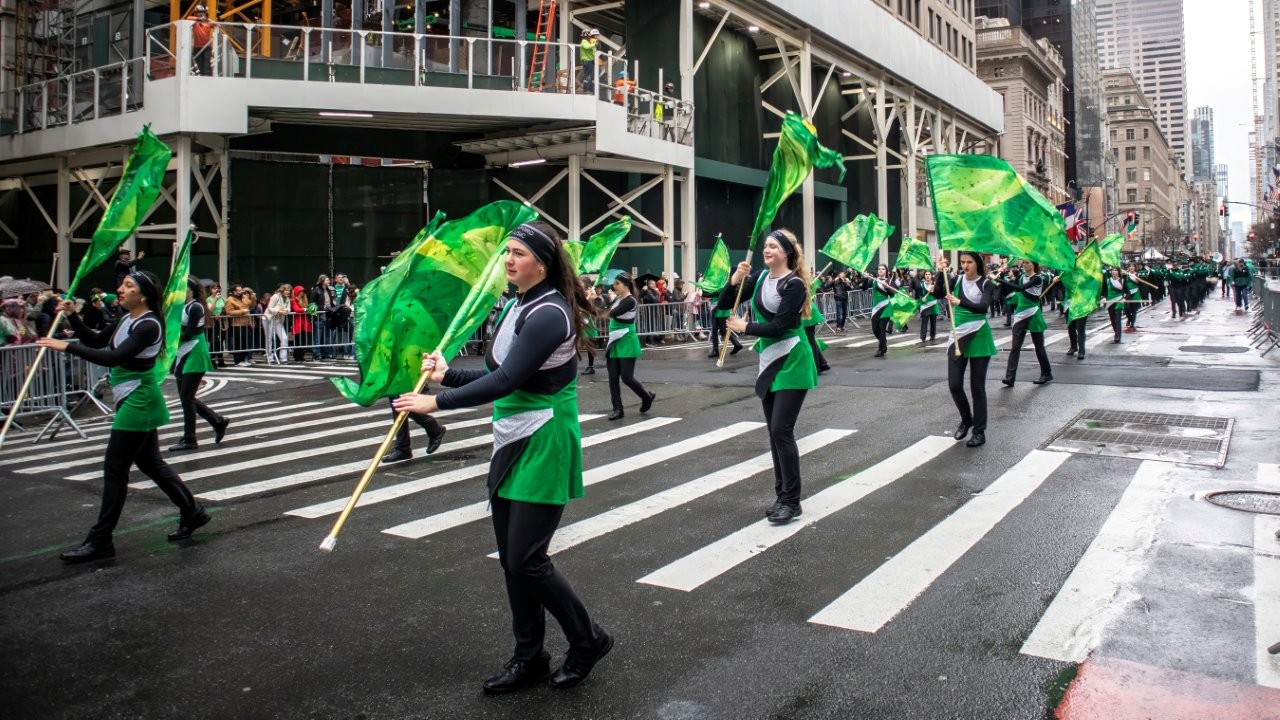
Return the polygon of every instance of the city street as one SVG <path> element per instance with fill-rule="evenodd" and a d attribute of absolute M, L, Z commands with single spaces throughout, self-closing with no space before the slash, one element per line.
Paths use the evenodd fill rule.
<path fill-rule="evenodd" d="M 827 338 L 832 369 L 809 396 L 797 428 L 804 476 L 803 515 L 787 527 L 770 526 L 760 516 L 773 500 L 768 444 L 752 387 L 757 355 L 744 350 L 717 371 L 705 345 L 647 350 L 636 374 L 659 398 L 646 416 L 629 394 L 626 418 L 611 424 L 605 369 L 580 379 L 586 497 L 569 505 L 552 548 L 555 560 L 617 645 L 583 685 L 563 692 L 540 686 L 506 697 L 484 696 L 479 684 L 510 658 L 510 618 L 483 497 L 491 437 L 487 407 L 439 414 L 449 433 L 437 454 L 424 456 L 425 433 L 414 427 L 415 459 L 380 470 L 330 555 L 317 550 L 392 418 L 386 405 L 360 408 L 343 401 L 325 377 L 358 373 L 354 364 L 262 366 L 211 373 L 203 399 L 233 419 L 226 440 L 217 447 L 203 424 L 198 452 L 168 457 L 214 518 L 186 544 L 165 542 L 177 516 L 168 500 L 137 471 L 112 560 L 65 567 L 56 554 L 79 543 L 98 511 L 105 426 L 93 425 L 87 441 L 67 432 L 37 446 L 15 437 L 0 454 L 1 705 L 7 718 L 921 718 L 1280 718 L 1280 660 L 1264 649 L 1280 639 L 1280 516 L 1218 508 L 1202 497 L 1217 489 L 1280 489 L 1274 425 L 1280 397 L 1280 357 L 1246 349 L 1249 319 L 1212 294 L 1200 314 L 1173 322 L 1165 305 L 1142 312 L 1138 331 L 1113 344 L 1104 312 L 1091 316 L 1088 359 L 1067 357 L 1063 321 L 1046 308 L 1055 381 L 1037 387 L 1034 352 L 1024 352 L 1017 385 L 1001 386 L 1009 332 L 993 319 L 999 354 L 987 379 L 992 417 L 985 447 L 970 449 L 950 438 L 958 417 L 945 385 L 944 339 L 921 346 L 917 326 L 891 336 L 889 357 L 875 360 L 869 327 Z M 1180 416 L 1183 428 L 1227 427 L 1212 441 L 1177 444 L 1137 433 L 1131 446 L 1059 433 L 1076 420 L 1097 429 L 1086 410 Z M 565 640 L 549 618 L 548 649 L 559 663 Z M 161 446 L 180 433 L 177 407 Z"/>

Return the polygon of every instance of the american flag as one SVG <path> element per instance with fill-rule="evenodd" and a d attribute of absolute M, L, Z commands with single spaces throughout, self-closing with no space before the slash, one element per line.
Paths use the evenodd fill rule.
<path fill-rule="evenodd" d="M 1087 210 L 1083 208 L 1079 209 L 1071 202 L 1056 206 L 1063 216 L 1068 240 L 1075 242 L 1082 241 L 1087 233 Z"/>

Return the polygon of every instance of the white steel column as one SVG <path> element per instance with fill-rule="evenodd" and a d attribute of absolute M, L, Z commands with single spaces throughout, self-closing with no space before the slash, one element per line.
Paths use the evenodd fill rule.
<path fill-rule="evenodd" d="M 885 101 L 886 89 L 882 78 L 877 80 L 875 87 L 874 110 L 876 141 L 876 174 L 877 196 L 877 216 L 888 222 L 887 161 L 886 145 L 888 132 L 888 120 Z M 888 243 L 880 245 L 879 253 L 880 263 L 888 264 Z"/>
<path fill-rule="evenodd" d="M 71 174 L 68 168 L 68 158 L 64 155 L 58 155 L 56 208 L 55 212 L 56 226 L 56 250 L 59 254 L 59 261 L 56 275 L 58 286 L 65 289 L 69 285 L 70 279 L 69 269 L 71 264 L 70 245 L 72 230 L 70 226 L 70 192 Z"/>
<path fill-rule="evenodd" d="M 663 235 L 662 239 L 663 269 L 673 288 L 672 275 L 675 271 L 674 260 L 675 227 L 675 206 L 674 187 L 675 183 L 674 166 L 666 165 L 663 170 Z"/>
<path fill-rule="evenodd" d="M 817 270 L 815 242 L 816 227 L 815 214 L 815 184 L 814 173 L 810 172 L 805 177 L 802 187 L 802 246 L 805 259 Z M 800 81 L 800 100 L 801 112 L 806 116 L 806 120 L 811 120 L 810 109 L 814 107 L 812 81 L 812 55 L 810 39 L 807 35 L 800 45 L 800 61 L 799 65 Z"/>
<path fill-rule="evenodd" d="M 568 202 L 568 235 L 570 240 L 586 240 L 582 238 L 581 201 L 582 156 L 578 154 L 568 155 L 568 173 L 567 180 Z"/>
<path fill-rule="evenodd" d="M 174 241 L 180 243 L 185 239 L 191 224 L 190 218 L 191 210 L 191 174 L 192 170 L 191 155 L 191 136 L 183 134 L 176 137 L 176 155 L 177 163 L 175 183 L 175 208 Z"/>
<path fill-rule="evenodd" d="M 680 192 L 681 228 L 680 233 L 682 244 L 681 275 L 689 284 L 697 278 L 696 176 L 692 167 L 684 170 Z M 678 38 L 679 64 L 681 75 L 679 90 L 682 101 L 692 102 L 694 95 L 693 85 L 696 73 L 693 45 L 693 0 L 680 0 L 680 24 Z"/>
<path fill-rule="evenodd" d="M 920 119 L 917 114 L 915 101 L 914 97 L 905 104 L 904 130 L 906 150 L 904 161 L 906 189 L 906 226 L 901 236 L 914 238 L 918 228 L 918 210 L 919 200 L 917 192 L 917 157 L 918 141 L 921 125 Z"/>

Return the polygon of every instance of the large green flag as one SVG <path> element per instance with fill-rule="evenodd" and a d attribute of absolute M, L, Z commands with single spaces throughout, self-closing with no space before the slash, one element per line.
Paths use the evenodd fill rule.
<path fill-rule="evenodd" d="M 67 295 L 73 295 L 79 283 L 85 276 L 114 255 L 121 244 L 134 233 L 145 215 L 160 193 L 168 163 L 172 156 L 170 148 L 158 139 L 146 125 L 139 135 L 97 228 L 94 232 L 89 249 L 83 257 L 67 290 Z"/>
<path fill-rule="evenodd" d="M 564 242 L 564 249 L 578 273 L 581 274 L 582 260 L 583 252 L 586 246 L 585 242 L 573 240 Z"/>
<path fill-rule="evenodd" d="M 880 247 L 893 232 L 895 228 L 873 214 L 869 215 L 859 215 L 851 222 L 837 229 L 822 249 L 821 252 L 859 273 L 864 272 L 868 265 L 877 255 Z"/>
<path fill-rule="evenodd" d="M 1085 317 L 1098 308 L 1103 279 L 1099 242 L 1095 240 L 1088 243 L 1077 258 L 1074 269 L 1061 275 L 1061 280 L 1066 291 L 1066 299 L 1068 303 L 1068 321 Z"/>
<path fill-rule="evenodd" d="M 915 299 L 905 292 L 894 292 L 890 300 L 890 305 L 891 319 L 894 325 L 900 328 L 906 326 L 909 321 L 919 308 L 920 302 Z"/>
<path fill-rule="evenodd" d="M 497 201 L 481 208 L 466 217 L 424 230 L 409 246 L 402 261 L 399 257 L 379 277 L 367 284 L 358 296 L 355 308 L 355 347 L 362 378 L 358 384 L 346 378 L 331 379 L 345 397 L 366 407 L 381 398 L 411 391 L 418 381 L 422 356 L 439 348 L 446 358 L 452 358 L 484 319 L 507 285 L 501 254 L 510 231 L 538 216 L 534 210 L 514 201 Z"/>
<path fill-rule="evenodd" d="M 160 313 L 165 329 L 165 343 L 153 369 L 153 373 L 157 382 L 162 382 L 171 369 L 176 356 L 180 338 L 182 312 L 186 302 L 190 264 L 190 250 L 195 241 L 194 231 L 189 231 L 186 239 L 178 248 L 173 259 L 171 271 L 162 294 L 162 309 Z"/>
<path fill-rule="evenodd" d="M 596 274 L 607 268 L 614 254 L 622 241 L 631 232 L 632 220 L 628 215 L 606 226 L 598 233 L 589 238 L 582 250 L 579 262 L 579 271 L 584 274 Z"/>
<path fill-rule="evenodd" d="M 426 227 L 419 232 L 402 251 L 393 258 L 383 269 L 382 274 L 391 273 L 403 263 L 408 262 L 414 255 L 421 244 L 434 234 L 445 221 L 447 215 L 442 211 L 438 210 Z"/>
<path fill-rule="evenodd" d="M 1030 185 L 1005 161 L 992 155 L 931 155 L 926 158 L 929 184 L 940 245 L 942 250 L 965 250 L 1028 259 L 1049 267 L 1064 270 L 1074 267 L 1075 255 L 1066 237 L 1063 217 L 1056 207 Z"/>
<path fill-rule="evenodd" d="M 1123 261 L 1122 254 L 1123 246 L 1125 242 L 1125 235 L 1119 233 L 1115 233 L 1107 236 L 1098 243 L 1099 247 L 1100 257 L 1102 264 L 1115 267 L 1120 267 Z"/>
<path fill-rule="evenodd" d="M 901 268 L 923 270 L 932 270 L 934 265 L 926 242 L 904 237 L 894 268 Z"/>
<path fill-rule="evenodd" d="M 749 251 L 754 252 L 760 235 L 768 230 L 782 204 L 803 182 L 814 167 L 839 167 L 841 182 L 845 174 L 844 159 L 842 154 L 821 145 L 818 141 L 815 127 L 795 113 L 788 112 L 783 121 L 779 143 L 774 153 L 762 201 L 749 240 Z"/>
<path fill-rule="evenodd" d="M 731 274 L 729 253 L 721 235 L 718 234 L 708 265 L 700 280 L 694 284 L 705 294 L 719 294 L 727 284 Z"/>

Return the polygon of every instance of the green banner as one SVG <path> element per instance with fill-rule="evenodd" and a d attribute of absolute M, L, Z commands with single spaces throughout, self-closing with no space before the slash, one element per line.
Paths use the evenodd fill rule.
<path fill-rule="evenodd" d="M 880 247 L 893 232 L 895 228 L 873 214 L 869 215 L 859 215 L 851 222 L 837 229 L 822 249 L 822 253 L 847 266 L 857 273 L 864 272 L 869 264 L 877 257 Z"/>
<path fill-rule="evenodd" d="M 154 376 L 158 382 L 162 382 L 171 369 L 177 354 L 177 349 L 180 343 L 181 319 L 187 296 L 190 267 L 190 250 L 195 241 L 194 231 L 189 231 L 185 240 L 178 248 L 173 259 L 171 271 L 162 294 L 162 310 L 160 314 L 165 327 L 164 346 L 153 369 Z"/>
<path fill-rule="evenodd" d="M 701 279 L 694 284 L 706 295 L 714 295 L 720 293 L 727 284 L 731 274 L 731 265 L 728 250 L 721 236 L 717 235 L 716 243 L 714 247 L 706 269 L 703 274 Z"/>
<path fill-rule="evenodd" d="M 822 146 L 818 141 L 815 127 L 795 113 L 788 112 L 783 121 L 779 143 L 774 153 L 761 205 L 755 220 L 749 241 L 749 251 L 754 252 L 761 234 L 768 230 L 781 206 L 794 191 L 799 188 L 814 167 L 840 167 L 839 177 L 842 182 L 845 174 L 844 159 L 840 153 Z"/>
<path fill-rule="evenodd" d="M 1098 308 L 1100 300 L 1103 278 L 1099 244 L 1095 240 L 1088 243 L 1077 258 L 1075 268 L 1061 276 L 1066 293 L 1069 321 L 1085 317 Z"/>
<path fill-rule="evenodd" d="M 926 242 L 904 237 L 894 268 L 899 268 L 923 270 L 933 270 L 934 264 Z"/>

